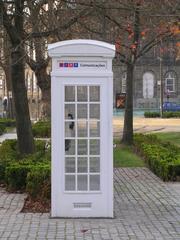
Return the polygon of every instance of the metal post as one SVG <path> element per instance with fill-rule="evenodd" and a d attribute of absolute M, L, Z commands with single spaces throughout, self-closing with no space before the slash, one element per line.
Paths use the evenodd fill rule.
<path fill-rule="evenodd" d="M 163 115 L 163 78 L 162 74 L 163 76 L 162 69 L 162 59 L 163 58 L 159 57 L 160 63 L 160 76 L 159 74 L 160 80 L 160 116 L 162 119 Z"/>

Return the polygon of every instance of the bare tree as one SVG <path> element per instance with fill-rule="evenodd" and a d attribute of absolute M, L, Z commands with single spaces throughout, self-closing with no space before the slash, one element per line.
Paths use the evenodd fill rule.
<path fill-rule="evenodd" d="M 126 65 L 127 69 L 126 90 L 126 100 L 123 135 L 122 142 L 125 144 L 133 144 L 133 94 L 134 72 L 134 68 L 137 62 L 150 51 L 153 47 L 170 38 L 176 38 L 177 34 L 179 31 L 179 24 L 176 20 L 179 18 L 178 1 L 173 1 L 162 0 L 158 1 L 152 0 L 153 1 L 143 0 L 119 0 L 105 1 L 101 0 L 95 1 L 81 1 L 79 0 L 78 3 L 88 5 L 93 8 L 99 15 L 103 15 L 108 22 L 106 22 L 106 41 L 111 42 L 116 44 L 117 56 L 116 55 L 118 61 Z"/>
<path fill-rule="evenodd" d="M 14 98 L 16 117 L 16 122 L 18 141 L 19 151 L 22 153 L 32 153 L 34 150 L 34 144 L 29 113 L 27 94 L 25 83 L 24 74 L 24 31 L 24 0 L 16 0 L 11 2 L 7 1 L 0 0 L 0 4 L 1 14 L 2 23 L 9 37 L 12 46 L 11 53 L 11 71 L 12 89 Z"/>
<path fill-rule="evenodd" d="M 91 12 L 88 7 L 81 6 L 83 7 L 78 8 L 67 3 L 61 0 L 57 1 L 48 1 L 43 5 L 34 5 L 31 0 L 27 2 L 28 7 L 29 11 L 29 15 L 27 18 L 27 25 L 31 32 L 28 38 L 27 45 L 31 40 L 31 51 L 35 51 L 35 58 L 32 58 L 27 51 L 26 60 L 31 69 L 34 71 L 37 79 L 37 83 L 41 90 L 42 94 L 42 115 L 48 118 L 50 117 L 50 76 L 48 71 L 50 59 L 47 55 L 47 44 L 57 41 L 67 39 L 72 37 L 71 32 L 72 29 L 79 19 L 88 15 L 90 15 Z"/>

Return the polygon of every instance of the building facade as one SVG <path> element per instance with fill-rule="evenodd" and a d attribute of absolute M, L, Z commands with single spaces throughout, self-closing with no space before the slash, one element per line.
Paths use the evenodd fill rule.
<path fill-rule="evenodd" d="M 180 105 L 180 60 L 176 60 L 170 57 L 163 58 L 157 57 L 150 56 L 144 57 L 136 64 L 134 71 L 133 89 L 134 103 L 134 109 L 151 110 L 158 110 L 160 106 L 160 86 L 162 80 L 163 92 L 163 102 L 167 101 L 176 103 Z M 119 95 L 126 94 L 126 76 L 127 78 L 126 66 L 119 63 L 117 58 L 114 63 L 114 107 L 118 106 L 117 105 L 117 96 Z"/>

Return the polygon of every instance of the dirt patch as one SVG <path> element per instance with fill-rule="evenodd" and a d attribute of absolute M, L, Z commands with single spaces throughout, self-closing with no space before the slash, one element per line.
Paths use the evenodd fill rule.
<path fill-rule="evenodd" d="M 24 207 L 23 206 L 22 212 L 27 213 L 49 213 L 50 211 L 51 206 L 50 201 L 50 200 L 43 201 L 42 199 L 35 199 L 35 200 L 29 197 L 28 196 L 25 200 Z"/>

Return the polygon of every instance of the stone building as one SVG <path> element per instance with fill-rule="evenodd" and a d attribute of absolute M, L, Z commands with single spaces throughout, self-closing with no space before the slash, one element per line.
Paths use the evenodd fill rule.
<path fill-rule="evenodd" d="M 30 112 L 31 118 L 32 119 L 36 120 L 39 119 L 40 114 L 41 96 L 41 91 L 37 84 L 36 78 L 34 72 L 27 66 L 26 65 L 25 74 L 25 81 L 27 90 L 27 94 L 28 98 Z M 4 72 L 0 67 L 0 116 L 1 118 L 3 116 L 3 109 L 4 111 L 3 100 L 8 97 L 9 103 L 12 97 L 12 92 L 10 91 L 8 92 L 6 84 L 5 76 Z M 7 115 L 5 114 L 4 114 L 5 117 Z"/>
<path fill-rule="evenodd" d="M 160 83 L 162 78 L 163 86 L 163 102 L 167 101 L 176 103 L 180 104 L 180 61 L 177 57 L 174 51 L 175 48 L 170 47 L 164 48 L 172 51 L 164 52 L 162 58 L 158 47 L 154 48 L 148 55 L 140 59 L 137 63 L 135 67 L 134 74 L 134 94 L 134 109 L 151 110 L 158 110 L 160 105 Z M 114 107 L 116 107 L 116 96 L 120 94 L 126 94 L 126 66 L 121 64 L 116 58 L 114 64 Z"/>
<path fill-rule="evenodd" d="M 134 109 L 141 110 L 159 110 L 160 104 L 160 81 L 162 78 L 163 84 L 163 100 L 173 102 L 180 104 L 180 59 L 177 59 L 174 51 L 175 47 L 168 44 L 166 48 L 172 51 L 167 51 L 162 55 L 159 50 L 159 47 L 155 47 L 152 51 L 138 61 L 135 67 L 134 74 Z M 41 102 L 41 92 L 36 82 L 36 78 L 34 72 L 27 66 L 25 72 L 25 77 L 27 90 L 30 109 L 31 117 L 33 119 L 38 119 L 40 114 Z M 126 93 L 126 66 L 120 63 L 116 57 L 113 64 L 114 80 L 114 108 L 116 108 L 116 96 L 121 95 Z M 5 81 L 5 77 L 3 72 L 0 67 L 0 115 L 1 117 L 3 108 L 2 103 L 5 96 L 7 96 L 7 91 Z"/>

